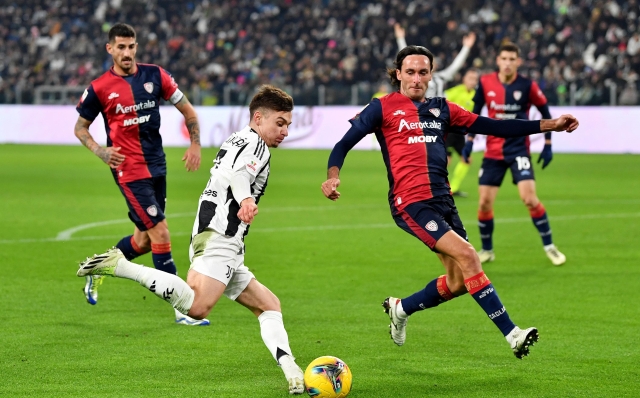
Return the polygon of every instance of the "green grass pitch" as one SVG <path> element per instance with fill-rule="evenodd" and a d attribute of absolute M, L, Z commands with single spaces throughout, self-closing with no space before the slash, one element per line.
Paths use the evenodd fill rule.
<path fill-rule="evenodd" d="M 640 183 L 640 156 L 558 155 L 544 172 L 536 166 L 538 193 L 548 211 L 556 245 L 568 256 L 565 266 L 554 268 L 543 254 L 540 239 L 510 180 L 503 186 L 496 203 L 495 261 L 484 267 L 514 321 L 521 326 L 538 326 L 541 338 L 528 358 L 517 360 L 495 326 L 468 295 L 410 317 L 407 344 L 399 348 L 391 342 L 381 303 L 388 294 L 404 298 L 443 272 L 437 258 L 417 240 L 395 226 L 388 210 L 386 173 L 379 152 L 351 151 L 342 173 L 341 199 L 334 204 L 320 194 L 329 151 L 273 150 L 271 179 L 247 243 L 246 265 L 280 298 L 291 344 L 301 368 L 320 355 L 338 356 L 351 367 L 355 380 L 350 397 L 640 397 L 640 304 Z M 3 308 L 0 329 L 0 396 L 183 397 L 287 397 L 286 381 L 260 339 L 258 322 L 249 311 L 223 297 L 211 314 L 211 327 L 192 328 L 173 324 L 173 308 L 132 281 L 110 279 L 102 286 L 98 305 L 88 306 L 82 293 L 83 279 L 75 277 L 78 260 L 103 251 L 134 230 L 126 215 L 126 206 L 105 165 L 83 147 L 0 145 L 0 302 Z M 169 169 L 167 210 L 175 259 L 181 276 L 187 276 L 189 237 L 199 196 L 207 180 L 215 149 L 204 149 L 201 170 L 187 174 L 180 161 L 184 149 L 167 149 Z M 480 246 L 476 223 L 478 154 L 474 154 L 474 164 L 462 188 L 471 196 L 456 201 L 474 246 Z M 137 261 L 152 266 L 150 254 Z"/>

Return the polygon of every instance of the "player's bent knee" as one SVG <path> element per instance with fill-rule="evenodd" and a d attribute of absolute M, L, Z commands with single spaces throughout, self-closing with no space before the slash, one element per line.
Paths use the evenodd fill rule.
<path fill-rule="evenodd" d="M 459 251 L 457 259 L 464 274 L 467 274 L 471 272 L 480 272 L 481 268 L 480 262 L 477 254 L 475 250 L 472 245 L 466 243 Z"/>

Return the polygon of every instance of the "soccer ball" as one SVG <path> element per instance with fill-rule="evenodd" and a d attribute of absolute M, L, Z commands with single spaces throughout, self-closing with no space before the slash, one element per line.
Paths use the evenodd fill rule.
<path fill-rule="evenodd" d="M 344 398 L 349 394 L 352 384 L 352 374 L 347 364 L 338 358 L 331 356 L 323 356 L 316 359 L 309 364 L 304 375 L 304 381 L 307 393 L 312 397 L 317 398 Z"/>

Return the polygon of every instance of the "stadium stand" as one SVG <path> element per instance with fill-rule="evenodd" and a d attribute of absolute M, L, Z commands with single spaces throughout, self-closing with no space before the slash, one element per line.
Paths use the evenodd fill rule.
<path fill-rule="evenodd" d="M 211 0 L 176 2 L 167 0 L 109 1 L 68 0 L 8 0 L 0 8 L 0 103 L 74 103 L 87 85 L 110 66 L 110 58 L 104 48 L 107 30 L 115 22 L 126 22 L 137 28 L 139 45 L 138 62 L 160 64 L 170 71 L 195 104 L 210 105 L 244 105 L 259 84 L 268 82 L 287 89 L 300 105 L 365 104 L 384 79 L 384 68 L 390 64 L 397 51 L 393 30 L 395 21 L 406 27 L 408 43 L 425 45 L 436 54 L 436 65 L 447 66 L 459 51 L 462 36 L 471 29 L 479 35 L 467 63 L 485 72 L 493 69 L 496 49 L 503 40 L 512 40 L 522 48 L 524 64 L 520 72 L 537 80 L 552 105 L 639 105 L 640 37 L 640 7 L 637 0 L 494 0 L 421 1 L 283 0 L 267 2 L 252 0 Z"/>

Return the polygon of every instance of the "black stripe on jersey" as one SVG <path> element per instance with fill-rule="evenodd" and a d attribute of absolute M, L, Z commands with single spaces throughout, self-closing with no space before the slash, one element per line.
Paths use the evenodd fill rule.
<path fill-rule="evenodd" d="M 262 143 L 262 149 L 259 156 L 260 160 L 262 160 L 262 158 L 266 150 L 266 144 L 263 140 Z"/>
<path fill-rule="evenodd" d="M 215 203 L 208 201 L 202 201 L 198 214 L 198 233 L 202 233 L 209 225 L 211 221 L 215 215 L 217 205 Z"/>
<path fill-rule="evenodd" d="M 260 138 L 259 140 L 254 151 L 254 155 L 257 156 L 258 156 L 262 147 L 261 145 L 263 142 Z"/>
<path fill-rule="evenodd" d="M 237 153 L 232 164 L 232 168 L 234 167 L 235 163 L 237 160 L 239 156 L 242 152 L 249 144 L 248 143 L 244 145 L 243 145 Z"/>
<path fill-rule="evenodd" d="M 237 214 L 240 208 L 238 202 L 234 199 L 233 194 L 230 186 L 227 191 L 227 199 L 230 199 L 229 210 L 227 218 L 227 227 L 225 233 L 226 236 L 234 236 L 237 234 L 241 221 L 238 217 Z"/>

